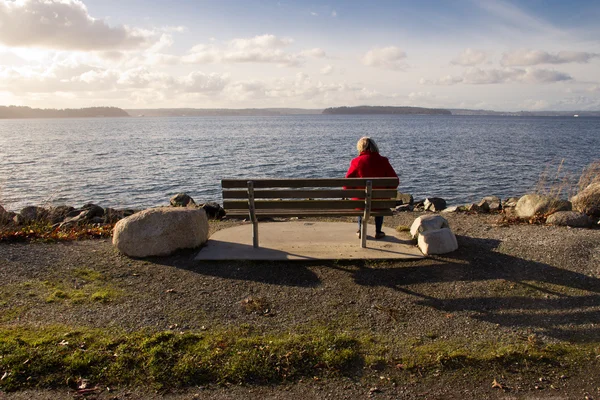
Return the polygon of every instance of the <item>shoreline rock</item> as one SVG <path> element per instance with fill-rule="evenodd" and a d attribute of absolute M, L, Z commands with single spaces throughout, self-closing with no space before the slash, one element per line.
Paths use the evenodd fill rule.
<path fill-rule="evenodd" d="M 600 217 L 597 206 L 600 184 L 592 184 L 578 195 L 573 197 L 572 201 L 579 201 L 577 207 L 568 201 L 530 193 L 520 197 L 512 197 L 502 200 L 496 196 L 485 196 L 477 203 L 447 206 L 446 200 L 438 197 L 429 197 L 422 200 L 415 201 L 412 195 L 398 192 L 394 213 L 418 211 L 429 212 L 436 214 L 459 213 L 463 212 L 481 214 L 503 214 L 511 218 L 518 218 L 525 221 L 536 217 L 540 223 L 545 221 L 549 224 L 566 224 L 566 226 L 595 228 L 600 226 Z M 88 203 L 79 208 L 63 205 L 46 208 L 37 206 L 26 206 L 18 213 L 8 211 L 0 205 L 0 226 L 22 226 L 34 222 L 48 223 L 55 227 L 66 228 L 75 226 L 93 224 L 98 226 L 115 223 L 142 210 L 128 209 L 103 208 L 93 203 Z M 197 203 L 192 197 L 185 193 L 178 193 L 169 199 L 170 206 L 198 209 L 203 209 L 206 213 L 208 219 L 220 220 L 227 216 L 220 203 L 214 202 Z M 570 211 L 572 207 L 574 210 L 583 209 L 589 213 L 578 211 L 591 217 L 589 226 L 582 218 L 579 222 L 563 222 L 564 216 L 557 216 L 547 221 L 555 212 Z M 587 209 L 585 204 L 592 204 Z M 570 215 L 571 220 L 576 217 Z M 583 200 L 588 201 L 582 205 Z"/>

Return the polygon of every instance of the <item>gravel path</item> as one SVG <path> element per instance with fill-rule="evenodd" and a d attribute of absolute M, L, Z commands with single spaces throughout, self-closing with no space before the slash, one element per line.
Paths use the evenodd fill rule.
<path fill-rule="evenodd" d="M 524 224 L 504 226 L 495 215 L 447 214 L 447 218 L 458 239 L 460 249 L 448 255 L 409 262 L 368 261 L 304 262 L 195 262 L 196 251 L 183 251 L 165 258 L 131 259 L 118 253 L 107 239 L 55 244 L 0 244 L 0 304 L 18 314 L 0 319 L 2 326 L 55 324 L 131 330 L 202 330 L 247 324 L 269 332 L 303 331 L 321 325 L 357 334 L 364 332 L 405 340 L 426 337 L 468 342 L 511 341 L 532 336 L 547 343 L 600 343 L 600 229 L 578 229 Z M 491 382 L 472 382 L 467 377 L 448 375 L 434 379 L 425 377 L 408 386 L 373 390 L 373 383 L 336 380 L 325 382 L 304 382 L 272 388 L 211 388 L 180 394 L 183 399 L 193 395 L 215 398 L 366 398 L 478 398 L 494 396 L 501 398 L 538 398 L 528 392 L 532 397 L 516 397 L 490 388 Z M 583 373 L 563 385 L 554 398 L 599 396 L 600 379 Z M 48 301 L 57 290 L 77 290 L 85 297 L 97 292 L 108 293 L 109 301 Z M 403 213 L 384 221 L 389 227 L 409 226 L 420 213 Z M 12 394 L 11 398 L 58 398 L 66 393 L 23 392 Z M 261 302 L 260 312 L 249 312 L 240 302 L 250 297 Z M 212 231 L 230 226 L 235 222 L 212 222 Z M 151 397 L 132 391 L 128 398 Z M 364 372 L 376 380 L 379 371 Z M 119 397 L 105 392 L 101 396 Z M 596 373 L 599 366 L 590 366 Z"/>

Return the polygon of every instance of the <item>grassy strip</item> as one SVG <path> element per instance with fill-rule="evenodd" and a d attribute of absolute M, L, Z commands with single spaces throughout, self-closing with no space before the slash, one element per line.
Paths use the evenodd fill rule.
<path fill-rule="evenodd" d="M 75 384 L 82 379 L 105 385 L 141 385 L 158 389 L 174 388 L 206 383 L 256 383 L 279 382 L 306 376 L 348 373 L 360 360 L 357 342 L 349 337 L 330 333 L 299 335 L 260 336 L 242 330 L 221 332 L 185 333 L 165 332 L 154 334 L 140 332 L 131 334 L 112 334 L 97 330 L 86 330 L 74 331 L 62 328 L 31 329 L 16 328 L 0 330 L 0 375 L 5 376 L 0 382 L 0 389 L 9 391 L 30 387 L 62 387 Z"/>
<path fill-rule="evenodd" d="M 33 223 L 23 227 L 14 227 L 10 226 L 0 227 L 0 243 L 29 242 L 39 241 L 44 242 L 58 242 L 111 237 L 114 224 L 102 225 L 103 226 L 84 225 L 61 229 L 57 227 L 53 228 L 51 224 L 47 223 Z"/>
<path fill-rule="evenodd" d="M 376 364 L 396 373 L 433 370 L 453 370 L 475 368 L 482 370 L 530 367 L 560 366 L 561 370 L 573 366 L 594 363 L 600 350 L 597 343 L 584 345 L 566 344 L 543 345 L 534 341 L 514 344 L 484 343 L 471 343 L 467 345 L 449 341 L 431 339 L 427 342 L 385 344 L 370 337 L 354 338 L 344 334 L 337 334 L 325 329 L 316 329 L 310 333 L 265 335 L 254 333 L 250 328 L 240 328 L 235 330 L 194 333 L 161 332 L 153 334 L 142 332 L 119 334 L 90 329 L 74 330 L 60 327 L 36 328 L 0 328 L 0 390 L 11 391 L 34 387 L 46 388 L 77 387 L 82 381 L 109 386 L 139 385 L 162 390 L 211 383 L 234 383 L 259 384 L 292 381 L 303 377 L 328 376 L 359 376 L 363 366 Z"/>

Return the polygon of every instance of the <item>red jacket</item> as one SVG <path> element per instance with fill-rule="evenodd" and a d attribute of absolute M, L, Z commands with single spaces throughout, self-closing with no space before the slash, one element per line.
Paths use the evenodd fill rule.
<path fill-rule="evenodd" d="M 397 174 L 391 165 L 388 159 L 375 152 L 364 151 L 360 153 L 360 155 L 352 160 L 345 178 L 393 177 L 397 178 Z M 397 187 L 398 183 L 393 187 L 388 187 L 393 189 Z M 362 200 L 358 198 L 353 198 L 353 200 Z M 344 189 L 350 189 L 350 187 L 344 187 Z M 382 187 L 373 187 L 376 188 L 382 189 Z"/>
<path fill-rule="evenodd" d="M 352 160 L 345 178 L 358 178 L 381 177 L 397 177 L 397 175 L 390 163 L 388 159 L 375 152 L 364 151 L 360 153 L 360 155 Z"/>

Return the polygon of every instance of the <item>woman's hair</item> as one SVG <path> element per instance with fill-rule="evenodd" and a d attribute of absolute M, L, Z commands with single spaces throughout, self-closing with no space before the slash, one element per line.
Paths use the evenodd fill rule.
<path fill-rule="evenodd" d="M 357 143 L 357 149 L 359 153 L 366 151 L 372 152 L 379 153 L 379 150 L 377 145 L 374 140 L 369 137 L 364 137 L 360 138 Z"/>

